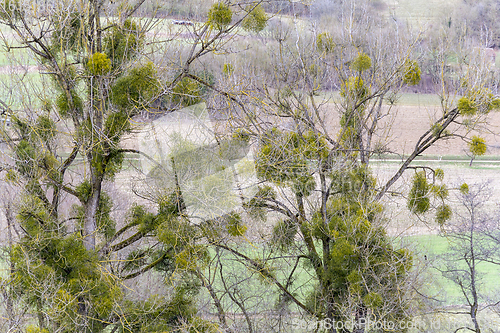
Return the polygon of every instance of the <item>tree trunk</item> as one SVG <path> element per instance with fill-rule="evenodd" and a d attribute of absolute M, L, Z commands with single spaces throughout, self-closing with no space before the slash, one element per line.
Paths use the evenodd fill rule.
<path fill-rule="evenodd" d="M 91 251 L 95 250 L 96 244 L 97 218 L 97 214 L 101 192 L 102 180 L 102 176 L 97 177 L 92 177 L 92 187 L 90 195 L 85 205 L 84 230 L 83 241 L 85 247 L 87 251 Z"/>
<path fill-rule="evenodd" d="M 13 242 L 12 231 L 11 229 L 13 225 L 14 220 L 12 214 L 12 208 L 10 202 L 8 202 L 5 208 L 5 212 L 7 223 L 9 253 L 10 273 L 11 277 L 14 273 L 14 263 L 12 260 L 12 252 Z M 15 324 L 14 315 L 14 311 L 12 297 L 12 289 L 9 285 L 4 294 L 6 302 L 6 310 L 8 318 L 8 322 L 9 332 L 14 330 Z"/>
<path fill-rule="evenodd" d="M 356 310 L 355 319 L 355 325 L 356 325 L 353 331 L 353 333 L 364 333 L 366 328 L 367 310 L 365 306 L 364 305 L 360 305 Z"/>
<path fill-rule="evenodd" d="M 221 300 L 220 299 L 217 295 L 210 282 L 206 279 L 205 278 L 203 274 L 201 273 L 200 268 L 196 267 L 196 274 L 202 283 L 202 284 L 209 292 L 209 293 L 212 298 L 217 309 L 217 312 L 218 318 L 224 330 L 224 332 L 229 332 L 231 333 L 232 331 L 227 323 L 225 312 L 222 306 Z"/>
<path fill-rule="evenodd" d="M 329 322 L 330 325 L 331 323 L 330 333 L 337 333 L 335 322 L 336 317 L 334 312 L 333 301 L 328 296 L 327 301 L 327 313 L 326 318 Z"/>
<path fill-rule="evenodd" d="M 36 304 L 36 310 L 38 323 L 40 330 L 44 330 L 46 328 L 45 326 L 45 322 L 43 312 L 43 308 L 42 303 L 40 299 L 37 299 Z"/>
<path fill-rule="evenodd" d="M 89 88 L 91 104 L 90 111 L 87 117 L 92 121 L 92 133 L 88 148 L 87 158 L 91 173 L 91 192 L 85 203 L 84 232 L 84 245 L 87 251 L 94 251 L 96 246 L 97 216 L 105 167 L 105 165 L 99 160 L 104 157 L 98 155 L 103 153 L 97 150 L 98 147 L 104 144 L 101 140 L 104 114 L 105 109 L 102 82 L 102 78 L 97 76 L 89 78 L 90 87 Z M 91 53 L 100 52 L 101 45 L 100 22 L 100 8 L 99 1 L 93 0 L 92 3 L 93 16 L 90 20 Z"/>
<path fill-rule="evenodd" d="M 471 290 L 473 302 L 471 306 L 470 313 L 471 317 L 474 327 L 476 333 L 480 333 L 481 332 L 479 324 L 477 320 L 477 314 L 479 306 L 478 294 L 476 287 L 476 258 L 474 246 L 474 217 L 472 217 L 472 226 L 471 231 L 469 236 L 470 238 L 471 264 L 470 262 L 471 284 Z"/>

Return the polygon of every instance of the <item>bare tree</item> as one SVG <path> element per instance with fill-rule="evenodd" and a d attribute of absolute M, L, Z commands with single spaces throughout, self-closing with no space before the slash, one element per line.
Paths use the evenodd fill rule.
<path fill-rule="evenodd" d="M 487 263 L 494 262 L 494 259 L 500 248 L 498 243 L 492 243 L 490 236 L 492 230 L 498 228 L 491 201 L 491 190 L 488 183 L 482 183 L 467 187 L 463 187 L 461 192 L 458 196 L 459 204 L 455 212 L 455 218 L 443 227 L 442 234 L 449 243 L 449 247 L 445 254 L 437 261 L 443 265 L 437 268 L 445 278 L 456 285 L 467 308 L 467 311 L 454 311 L 453 314 L 465 314 L 469 316 L 472 322 L 472 327 L 464 326 L 455 330 L 470 330 L 476 332 L 485 331 L 486 327 L 482 327 L 478 319 L 479 313 L 491 307 L 488 296 L 490 292 L 484 284 L 481 269 Z"/>

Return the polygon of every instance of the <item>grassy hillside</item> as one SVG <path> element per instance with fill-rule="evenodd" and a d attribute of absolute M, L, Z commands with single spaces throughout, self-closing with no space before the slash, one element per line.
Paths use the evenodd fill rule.
<path fill-rule="evenodd" d="M 461 0 L 385 0 L 388 12 L 400 19 L 407 19 L 415 23 L 425 23 L 430 20 L 440 17 L 446 19 L 449 14 L 449 10 L 455 5 L 461 2 Z"/>
<path fill-rule="evenodd" d="M 444 268 L 444 262 L 446 255 L 450 250 L 450 244 L 447 238 L 436 235 L 421 235 L 411 237 L 405 241 L 414 244 L 415 248 L 414 254 L 416 258 L 421 261 L 428 261 L 429 265 L 433 263 L 439 267 Z M 458 285 L 445 278 L 437 269 L 433 268 L 428 272 L 432 278 L 432 283 L 429 283 L 427 293 L 438 299 L 443 300 L 446 305 L 451 306 L 449 305 L 465 304 L 464 296 Z M 500 292 L 500 288 L 497 283 L 500 276 L 498 265 L 484 262 L 477 265 L 480 280 L 478 285 L 480 289 L 480 293 L 492 295 L 496 292 Z M 466 269 L 465 263 L 459 267 Z"/>

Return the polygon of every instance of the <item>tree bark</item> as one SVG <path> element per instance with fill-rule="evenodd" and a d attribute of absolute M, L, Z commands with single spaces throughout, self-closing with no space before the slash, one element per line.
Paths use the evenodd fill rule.
<path fill-rule="evenodd" d="M 225 312 L 220 299 L 217 294 L 213 288 L 212 284 L 206 279 L 199 268 L 197 268 L 196 273 L 198 277 L 202 282 L 202 284 L 208 291 L 214 302 L 215 307 L 216 305 L 218 318 L 221 324 L 224 331 L 232 333 L 232 331 L 227 323 L 226 316 Z M 231 293 L 229 292 L 230 297 L 231 297 Z"/>
<path fill-rule="evenodd" d="M 432 129 L 428 130 L 425 134 L 421 136 L 415 147 L 414 151 L 412 153 L 405 161 L 393 177 L 385 184 L 377 195 L 376 198 L 377 201 L 381 199 L 387 192 L 392 185 L 402 176 L 404 172 L 409 166 L 413 160 L 440 139 L 442 134 L 454 120 L 458 117 L 459 113 L 458 109 L 456 108 L 449 112 L 439 120 L 435 123 L 437 124 L 443 121 L 441 130 L 436 134 L 432 133 Z"/>
<path fill-rule="evenodd" d="M 5 208 L 5 212 L 7 223 L 8 238 L 9 254 L 10 275 L 14 274 L 14 262 L 12 261 L 12 257 L 13 237 L 11 228 L 12 228 L 14 220 L 12 214 L 12 208 L 10 202 L 8 202 Z M 8 318 L 8 322 L 9 332 L 15 329 L 15 325 L 14 314 L 14 310 L 12 298 L 12 289 L 9 285 L 4 294 L 6 302 L 6 310 Z"/>
<path fill-rule="evenodd" d="M 91 251 L 95 250 L 96 244 L 97 218 L 97 214 L 101 192 L 102 182 L 102 176 L 97 177 L 93 176 L 92 187 L 90 195 L 85 205 L 84 229 L 83 242 L 86 250 Z"/>

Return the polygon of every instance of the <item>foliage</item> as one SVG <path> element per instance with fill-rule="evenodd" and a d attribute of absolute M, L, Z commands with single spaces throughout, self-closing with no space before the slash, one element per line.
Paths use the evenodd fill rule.
<path fill-rule="evenodd" d="M 113 26 L 103 39 L 103 48 L 104 52 L 108 57 L 111 60 L 112 68 L 115 69 L 128 62 L 136 58 L 144 43 L 140 27 L 137 23 L 130 19 L 124 21 L 123 25 L 117 25 Z"/>
<path fill-rule="evenodd" d="M 467 97 L 461 97 L 459 100 L 458 105 L 458 109 L 460 113 L 467 116 L 469 115 L 473 115 L 477 112 L 477 108 L 472 100 Z"/>
<path fill-rule="evenodd" d="M 256 158 L 256 168 L 257 176 L 280 185 L 288 184 L 293 187 L 294 192 L 307 197 L 315 187 L 315 179 L 309 175 L 307 159 L 312 158 L 326 159 L 328 155 L 328 151 L 325 139 L 317 136 L 311 132 L 301 135 L 295 132 L 288 133 L 284 133 L 275 128 L 262 138 L 262 142 Z"/>
<path fill-rule="evenodd" d="M 366 97 L 369 93 L 369 89 L 366 87 L 362 78 L 355 76 L 357 77 L 351 77 L 342 85 L 340 93 L 343 98 L 349 99 L 357 101 L 361 100 Z M 367 65 L 368 63 L 363 64 Z"/>
<path fill-rule="evenodd" d="M 54 229 L 50 230 L 51 222 L 39 212 L 37 219 L 43 219 L 43 223 L 35 227 L 36 222 L 30 219 L 24 220 L 30 237 L 37 235 L 38 240 L 33 240 L 28 237 L 24 238 L 19 245 L 14 248 L 12 260 L 16 270 L 14 277 L 15 287 L 29 292 L 21 294 L 29 304 L 43 304 L 46 297 L 52 296 L 56 306 L 50 310 L 50 319 L 58 323 L 68 331 L 74 331 L 80 324 L 89 320 L 78 309 L 85 302 L 88 308 L 87 315 L 91 318 L 89 324 L 93 329 L 98 330 L 103 329 L 102 322 L 92 318 L 107 318 L 116 304 L 122 296 L 121 291 L 114 280 L 102 274 L 96 256 L 86 251 L 81 240 L 75 237 L 65 237 Z M 40 227 L 46 230 L 41 232 Z"/>
<path fill-rule="evenodd" d="M 56 105 L 61 116 L 67 118 L 74 116 L 81 116 L 83 109 L 83 101 L 74 89 L 71 89 L 69 93 L 65 92 L 60 93 L 60 94 L 56 100 Z"/>
<path fill-rule="evenodd" d="M 353 70 L 360 72 L 362 72 L 370 68 L 372 64 L 371 58 L 365 53 L 361 52 L 359 52 L 357 57 L 352 61 L 351 66 Z"/>
<path fill-rule="evenodd" d="M 333 35 L 302 30 L 304 20 L 268 20 L 269 4 L 217 2 L 210 8 L 206 25 L 183 27 L 200 37 L 192 39 L 178 34 L 160 44 L 148 31 L 163 20 L 130 19 L 140 13 L 123 2 L 112 6 L 117 17 L 104 18 L 105 7 L 97 0 L 91 0 L 82 7 L 74 5 L 46 17 L 28 16 L 17 4 L 0 14 L 0 20 L 17 36 L 22 47 L 31 50 L 49 83 L 39 105 L 28 101 L 39 96 L 29 93 L 21 110 L 2 101 L 2 111 L 12 119 L 12 127 L 1 132 L 12 151 L 5 178 L 22 188 L 16 218 L 20 240 L 11 248 L 13 268 L 8 279 L 19 308 L 24 308 L 34 326 L 22 327 L 23 331 L 108 332 L 231 331 L 225 317 L 236 305 L 244 315 L 251 313 L 257 290 L 254 286 L 254 276 L 273 287 L 280 324 L 286 314 L 302 311 L 320 320 L 387 319 L 395 322 L 407 320 L 419 286 L 413 285 L 413 253 L 397 246 L 385 229 L 383 198 L 399 178 L 409 169 L 415 169 L 408 200 L 408 209 L 419 215 L 435 210 L 435 222 L 445 231 L 452 216 L 443 170 L 414 165 L 413 160 L 438 141 L 474 128 L 480 118 L 500 106 L 500 102 L 480 79 L 459 77 L 472 68 L 462 58 L 450 64 L 448 54 L 441 61 L 443 73 L 443 92 L 456 91 L 461 97 L 455 110 L 444 93 L 441 113 L 388 182 L 380 184 L 371 172 L 370 156 L 391 151 L 389 127 L 392 105 L 383 104 L 388 99 L 394 102 L 404 85 L 418 85 L 424 68 L 413 58 L 416 48 L 428 43 L 401 38 L 405 26 L 387 30 L 384 17 L 371 18 L 355 4 L 337 3 L 339 11 L 327 26 Z M 131 177 L 133 192 L 149 203 L 146 207 L 134 203 L 123 216 L 120 212 L 127 202 L 112 197 L 109 188 L 130 152 L 140 153 L 123 142 L 135 132 L 139 112 L 142 120 L 162 116 L 151 112 L 169 112 L 203 102 L 215 118 L 217 144 L 204 146 L 170 135 L 170 155 L 139 153 L 154 166 L 141 184 Z M 241 62 L 239 44 L 233 42 L 233 10 L 244 29 L 260 33 L 269 24 L 265 42 L 245 50 L 259 55 L 257 64 L 249 57 Z M 217 314 L 208 320 L 198 317 L 199 295 L 204 287 Z M 143 278 L 158 285 L 137 298 L 128 288 Z M 468 147 L 474 156 L 486 153 L 485 140 L 473 136 Z M 256 187 L 239 178 L 241 169 L 256 171 Z M 223 264 L 228 255 L 232 265 L 246 265 L 244 278 Z M 261 219 L 272 233 L 249 233 Z M 249 331 L 264 331 L 251 326 L 258 316 L 246 316 Z M 226 78 L 217 81 L 211 69 L 218 68 Z M 268 243 L 259 247 L 253 240 L 258 236 Z M 239 161 L 250 153 L 254 154 L 243 167 Z M 261 47 L 273 53 L 263 60 Z M 210 54 L 210 64 L 199 61 L 202 56 Z M 465 195 L 470 191 L 465 183 L 458 189 Z M 290 33 L 289 22 L 296 24 L 296 33 Z M 157 143 L 161 141 L 156 132 L 150 136 Z M 211 216 L 201 216 L 205 207 L 210 212 Z M 137 165 L 131 158 L 130 174 Z M 244 290 L 247 280 L 252 290 Z M 242 243 L 254 246 L 248 251 Z"/>
<path fill-rule="evenodd" d="M 364 307 L 372 309 L 376 315 L 385 307 L 385 302 L 399 292 L 396 281 L 401 281 L 412 267 L 412 258 L 410 252 L 393 249 L 388 237 L 383 229 L 375 225 L 381 210 L 380 205 L 370 202 L 373 191 L 374 181 L 366 168 L 353 169 L 347 179 L 339 182 L 338 194 L 331 197 L 328 201 L 326 221 L 323 220 L 319 211 L 314 214 L 311 222 L 313 230 L 312 234 L 317 241 L 328 241 L 330 245 L 329 261 L 324 264 L 326 273 L 318 276 L 320 283 L 329 287 L 322 289 L 321 293 L 316 295 L 318 304 L 329 302 L 336 304 L 337 319 L 348 320 L 350 315 L 350 311 Z M 400 305 L 392 310 L 399 313 L 404 312 L 404 305 Z M 346 187 L 342 184 L 347 180 L 351 181 L 351 185 Z M 341 304 L 350 304 L 351 309 L 346 308 Z M 323 223 L 327 222 L 327 228 Z"/>
<path fill-rule="evenodd" d="M 20 202 L 15 221 L 22 230 L 17 241 L 10 249 L 12 268 L 9 279 L 13 297 L 19 307 L 25 307 L 32 327 L 20 327 L 23 331 L 94 332 L 121 331 L 172 331 L 188 325 L 202 331 L 214 331 L 216 326 L 197 317 L 195 298 L 201 287 L 197 269 L 203 270 L 210 258 L 205 245 L 195 244 L 200 236 L 185 217 L 185 205 L 177 190 L 168 189 L 165 195 L 157 198 L 158 209 L 155 214 L 139 206 L 133 206 L 127 216 L 117 218 L 115 201 L 103 189 L 105 180 L 111 180 L 120 171 L 125 152 L 121 145 L 125 136 L 133 131 L 132 117 L 151 108 L 161 96 L 161 84 L 156 64 L 144 61 L 144 32 L 152 26 L 141 26 L 129 18 L 133 13 L 118 6 L 117 18 L 105 18 L 102 3 L 92 0 L 82 6 L 70 2 L 64 9 L 58 3 L 48 15 L 42 17 L 28 10 L 6 13 L 5 6 L 12 7 L 12 2 L 2 3 L 0 22 L 11 28 L 19 42 L 34 53 L 33 57 L 49 79 L 45 81 L 47 93 L 42 96 L 35 94 L 25 100 L 26 112 L 9 111 L 13 126 L 1 132 L 12 145 L 12 160 L 7 178 L 20 187 Z M 162 296 L 161 308 L 146 308 L 154 304 L 132 299 L 124 289 L 124 282 L 155 269 L 167 278 L 180 277 L 179 281 L 165 287 L 173 290 L 171 297 Z M 235 215 L 227 224 L 226 234 L 244 235 L 245 227 Z M 213 84 L 213 78 L 206 72 L 199 75 L 208 84 Z M 156 238 L 156 245 L 141 241 L 148 237 Z M 161 323 L 152 323 L 150 315 L 163 319 Z M 206 89 L 196 84 L 196 89 L 201 97 Z M 181 238 L 171 230 L 185 231 Z M 172 84 L 165 90 L 170 92 L 176 88 Z M 180 82 L 188 78 L 183 71 Z M 179 89 L 177 93 L 185 93 L 187 89 Z M 50 34 L 43 30 L 50 25 Z"/>
<path fill-rule="evenodd" d="M 415 172 L 412 181 L 412 187 L 409 194 L 408 203 L 408 207 L 414 214 L 422 214 L 428 212 L 431 207 L 431 194 L 440 203 L 436 210 L 435 216 L 436 222 L 440 225 L 442 225 L 452 217 L 452 211 L 450 206 L 445 203 L 449 195 L 449 190 L 446 184 L 437 184 L 435 180 L 442 181 L 444 178 L 444 172 L 440 169 L 433 170 L 433 173 L 435 178 L 433 183 L 429 183 L 425 170 Z"/>
<path fill-rule="evenodd" d="M 433 191 L 434 196 L 442 200 L 446 199 L 448 197 L 449 193 L 449 191 L 446 185 L 444 184 L 440 185 L 433 185 L 431 188 L 432 193 Z"/>
<path fill-rule="evenodd" d="M 437 180 L 442 181 L 443 181 L 444 177 L 444 173 L 443 169 L 438 168 L 434 170 L 434 176 L 435 176 Z"/>
<path fill-rule="evenodd" d="M 246 9 L 247 15 L 242 22 L 242 27 L 247 30 L 255 32 L 259 32 L 263 30 L 267 24 L 268 18 L 262 6 L 259 3 L 257 6 L 253 5 L 248 5 Z"/>
<path fill-rule="evenodd" d="M 465 96 L 463 96 L 459 99 L 457 107 L 461 115 L 469 117 L 473 116 L 477 114 L 487 114 L 491 111 L 497 109 L 500 104 L 500 100 L 492 94 L 489 89 L 474 89 L 467 92 Z"/>
<path fill-rule="evenodd" d="M 442 225 L 451 218 L 452 214 L 452 212 L 451 208 L 447 205 L 443 204 L 438 207 L 436 213 L 436 222 L 440 225 Z"/>
<path fill-rule="evenodd" d="M 413 60 L 407 60 L 404 66 L 404 74 L 403 81 L 405 84 L 412 85 L 416 85 L 420 82 L 421 78 L 421 70 L 417 62 Z"/>
<path fill-rule="evenodd" d="M 66 50 L 77 51 L 83 46 L 84 40 L 82 37 L 80 30 L 82 27 L 82 18 L 79 12 L 75 11 L 76 12 L 70 12 L 67 17 L 56 17 L 54 24 L 55 29 L 51 36 L 52 40 L 51 46 L 57 53 L 62 49 Z"/>
<path fill-rule="evenodd" d="M 26 332 L 29 333 L 48 333 L 50 332 L 46 329 L 41 329 L 33 325 L 29 325 L 26 329 Z"/>
<path fill-rule="evenodd" d="M 295 243 L 295 237 L 298 231 L 298 225 L 294 220 L 288 219 L 279 222 L 274 226 L 272 235 L 271 244 L 281 251 L 284 252 L 290 250 Z"/>
<path fill-rule="evenodd" d="M 227 223 L 227 231 L 229 235 L 234 236 L 244 236 L 247 229 L 247 225 L 246 227 L 243 223 L 242 225 L 242 219 L 240 215 L 236 213 L 231 213 L 226 217 Z"/>
<path fill-rule="evenodd" d="M 40 140 L 43 142 L 49 142 L 53 139 L 55 138 L 57 131 L 54 121 L 47 116 L 45 115 L 40 115 L 36 121 L 35 127 L 36 135 L 40 136 Z"/>
<path fill-rule="evenodd" d="M 111 69 L 111 61 L 105 54 L 97 52 L 92 55 L 89 59 L 87 63 L 87 68 L 90 74 L 93 75 L 104 75 L 108 73 Z"/>
<path fill-rule="evenodd" d="M 232 19 L 232 12 L 228 5 L 221 2 L 217 2 L 210 9 L 208 13 L 208 19 L 207 23 L 213 28 L 216 29 L 221 30 L 231 23 Z"/>
<path fill-rule="evenodd" d="M 316 46 L 318 50 L 319 51 L 325 53 L 329 53 L 333 51 L 335 46 L 333 39 L 328 32 L 324 32 L 317 35 L 316 40 Z"/>
<path fill-rule="evenodd" d="M 179 285 L 175 290 L 173 297 L 168 300 L 163 298 L 158 295 L 152 296 L 144 301 L 139 301 L 133 302 L 129 300 L 126 304 L 126 311 L 131 314 L 117 332 L 158 332 L 175 330 L 183 326 L 183 322 L 197 321 L 196 317 L 194 317 L 196 310 L 192 300 L 192 293 L 196 294 L 196 286 L 194 291 L 192 286 L 189 285 L 189 280 L 183 285 Z"/>
<path fill-rule="evenodd" d="M 18 160 L 16 163 L 17 169 L 20 174 L 29 177 L 35 168 L 37 158 L 34 147 L 26 140 L 22 140 L 16 147 L 16 151 L 15 154 Z"/>
<path fill-rule="evenodd" d="M 130 72 L 118 79 L 112 88 L 112 100 L 115 105 L 123 110 L 132 107 L 139 110 L 145 109 L 159 93 L 160 84 L 156 74 L 156 70 L 151 62 L 144 65 L 136 67 L 130 70 Z"/>
<path fill-rule="evenodd" d="M 104 130 L 108 138 L 113 142 L 118 142 L 121 137 L 125 134 L 130 132 L 131 128 L 130 120 L 128 116 L 125 112 L 121 111 L 122 112 L 115 112 L 111 114 L 106 118 L 104 126 Z"/>
<path fill-rule="evenodd" d="M 414 174 L 412 182 L 412 187 L 409 195 L 408 206 L 413 213 L 420 214 L 424 213 L 429 210 L 430 206 L 430 200 L 428 196 L 431 187 L 427 180 L 426 176 L 425 171 L 419 171 Z"/>
<path fill-rule="evenodd" d="M 251 199 L 244 203 L 245 208 L 251 217 L 257 220 L 266 220 L 266 200 L 276 200 L 276 192 L 272 187 L 267 185 L 268 186 L 259 186 L 255 195 Z"/>
<path fill-rule="evenodd" d="M 172 100 L 175 105 L 179 104 L 183 106 L 190 106 L 201 102 L 202 100 L 203 90 L 202 85 L 198 82 L 190 78 L 186 77 L 180 81 L 176 84 L 173 90 Z"/>
<path fill-rule="evenodd" d="M 485 154 L 487 149 L 486 140 L 482 138 L 477 136 L 473 136 L 468 144 L 469 150 L 473 156 L 481 156 Z"/>
<path fill-rule="evenodd" d="M 334 172 L 328 176 L 332 181 L 326 208 L 326 217 L 321 210 L 316 210 L 309 221 L 303 220 L 304 211 L 300 211 L 296 216 L 290 216 L 275 224 L 270 242 L 271 246 L 280 252 L 291 253 L 298 246 L 297 239 L 304 239 L 309 263 L 316 272 L 315 279 L 321 287 L 316 289 L 306 297 L 306 304 L 319 317 L 327 315 L 328 311 L 333 311 L 336 320 L 348 320 L 355 309 L 369 308 L 378 314 L 386 306 L 385 299 L 391 299 L 399 293 L 396 281 L 402 281 L 412 266 L 412 258 L 408 252 L 393 249 L 388 237 L 383 229 L 375 225 L 383 208 L 372 200 L 376 183 L 367 167 L 355 166 L 351 169 Z M 307 176 L 312 172 L 308 165 L 313 161 L 326 161 L 328 157 L 328 144 L 313 135 L 300 134 L 296 132 L 282 132 L 275 128 L 263 135 L 256 161 L 257 176 L 292 192 L 299 208 L 302 198 L 310 197 L 316 187 L 315 180 Z M 258 194 L 249 202 L 249 206 L 257 208 L 262 205 L 271 205 L 276 195 L 271 187 L 260 189 Z M 322 244 L 328 255 L 321 259 L 314 249 L 314 244 Z M 400 314 L 404 313 L 404 304 L 395 311 Z M 324 304 L 333 304 L 329 310 Z M 349 304 L 352 308 L 347 308 L 342 304 Z M 380 280 L 386 281 L 381 285 Z"/>
<path fill-rule="evenodd" d="M 234 71 L 234 66 L 232 64 L 226 63 L 223 66 L 222 72 L 227 76 L 231 76 Z"/>

